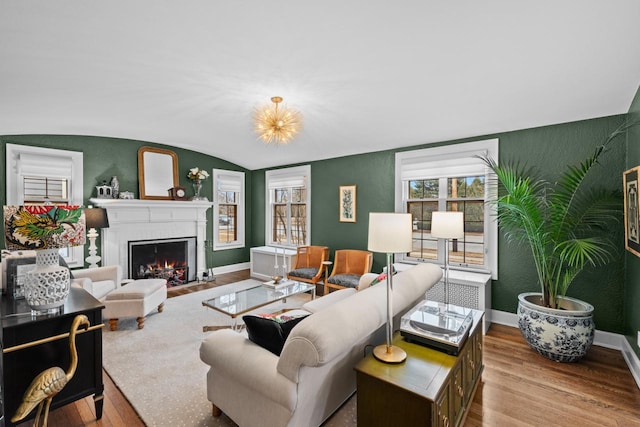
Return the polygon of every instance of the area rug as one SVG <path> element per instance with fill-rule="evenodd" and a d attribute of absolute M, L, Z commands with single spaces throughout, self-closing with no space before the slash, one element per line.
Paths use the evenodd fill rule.
<path fill-rule="evenodd" d="M 224 415 L 214 419 L 211 414 L 212 407 L 206 396 L 206 374 L 209 368 L 199 359 L 199 348 L 202 341 L 210 332 L 201 332 L 204 325 L 229 325 L 232 318 L 203 306 L 201 301 L 235 290 L 241 290 L 257 285 L 258 281 L 250 279 L 231 284 L 167 299 L 163 313 L 152 312 L 146 319 L 144 329 L 138 331 L 136 319 L 121 319 L 117 331 L 110 331 L 106 327 L 103 336 L 103 366 L 118 387 L 130 402 L 147 426 L 236 426 L 234 422 Z M 287 299 L 287 303 L 279 302 L 257 309 L 254 313 L 274 312 L 283 308 L 298 308 L 311 297 L 307 294 L 301 294 Z"/>

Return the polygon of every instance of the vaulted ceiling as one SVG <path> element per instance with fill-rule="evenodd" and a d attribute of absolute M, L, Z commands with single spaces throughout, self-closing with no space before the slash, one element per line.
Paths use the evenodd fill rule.
<path fill-rule="evenodd" d="M 99 1 L 3 0 L 0 9 L 0 131 L 1 135 L 42 133 L 108 136 L 156 142 L 191 149 L 254 169 L 618 114 L 626 113 L 640 82 L 640 3 L 636 0 L 482 0 L 437 1 L 329 0 L 320 1 L 280 0 L 213 1 L 209 0 L 119 0 Z M 252 130 L 252 111 L 276 95 L 284 97 L 284 103 L 302 112 L 305 126 L 301 134 L 286 146 L 265 146 Z"/>

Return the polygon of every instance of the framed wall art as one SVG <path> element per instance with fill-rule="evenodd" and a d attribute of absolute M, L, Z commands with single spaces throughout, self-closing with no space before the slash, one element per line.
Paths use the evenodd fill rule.
<path fill-rule="evenodd" d="M 349 185 L 345 186 L 339 186 L 339 222 L 356 222 L 356 185 Z"/>
<path fill-rule="evenodd" d="M 640 166 L 624 171 L 623 177 L 624 185 L 624 206 L 625 228 L 625 245 L 626 249 L 640 257 L 640 208 L 638 191 Z"/>

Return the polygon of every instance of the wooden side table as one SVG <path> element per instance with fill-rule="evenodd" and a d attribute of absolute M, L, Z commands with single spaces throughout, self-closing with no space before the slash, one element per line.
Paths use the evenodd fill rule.
<path fill-rule="evenodd" d="M 475 311 L 474 324 L 467 340 L 458 356 L 452 356 L 440 351 L 415 343 L 409 343 L 396 332 L 392 343 L 407 351 L 407 360 L 400 364 L 385 364 L 369 355 L 355 367 L 357 378 L 357 419 L 359 425 L 375 427 L 380 426 L 429 426 L 450 427 L 462 425 L 482 372 L 482 322 L 483 312 Z"/>

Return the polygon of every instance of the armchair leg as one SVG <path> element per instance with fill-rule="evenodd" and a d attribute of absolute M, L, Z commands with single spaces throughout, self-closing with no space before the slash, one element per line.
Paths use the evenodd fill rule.
<path fill-rule="evenodd" d="M 220 417 L 222 413 L 221 409 L 217 407 L 213 402 L 212 405 L 212 414 L 214 418 L 216 418 Z"/>

